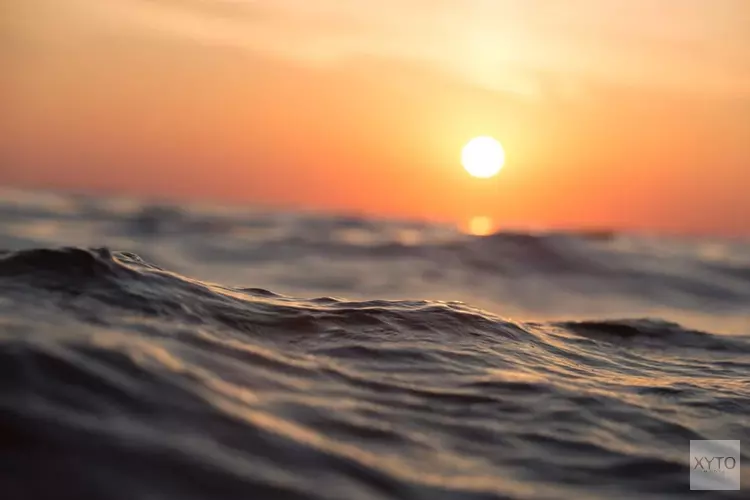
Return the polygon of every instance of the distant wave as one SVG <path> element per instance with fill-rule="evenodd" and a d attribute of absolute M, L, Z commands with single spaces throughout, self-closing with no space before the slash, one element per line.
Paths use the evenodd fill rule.
<path fill-rule="evenodd" d="M 374 499 L 627 498 L 684 498 L 688 489 L 688 448 L 690 439 L 750 439 L 747 411 L 750 405 L 750 337 L 693 330 L 659 319 L 513 322 L 464 303 L 421 300 L 348 300 L 333 297 L 295 298 L 266 289 L 223 286 L 185 277 L 130 253 L 72 247 L 7 251 L 0 254 L 0 429 L 3 463 L 0 485 L 7 498 L 173 499 L 268 498 Z M 465 245 L 517 245 L 528 258 L 550 266 L 572 266 L 554 239 L 497 236 Z M 727 492 L 726 498 L 741 498 L 740 492 Z"/>

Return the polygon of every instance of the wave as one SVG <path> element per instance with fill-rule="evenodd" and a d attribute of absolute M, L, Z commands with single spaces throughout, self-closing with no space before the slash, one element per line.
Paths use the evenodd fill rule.
<path fill-rule="evenodd" d="M 60 491 L 72 498 L 323 498 L 330 499 L 435 498 L 478 499 L 511 498 L 682 498 L 688 488 L 688 447 L 691 439 L 750 439 L 746 410 L 750 405 L 750 337 L 695 330 L 659 319 L 591 320 L 544 322 L 513 321 L 461 302 L 418 300 L 355 300 L 338 297 L 296 298 L 264 288 L 233 287 L 191 279 L 130 253 L 71 247 L 8 251 L 0 254 L 0 425 L 5 461 L 0 485 L 9 498 L 59 498 Z M 512 244 L 549 250 L 550 240 L 511 237 Z"/>

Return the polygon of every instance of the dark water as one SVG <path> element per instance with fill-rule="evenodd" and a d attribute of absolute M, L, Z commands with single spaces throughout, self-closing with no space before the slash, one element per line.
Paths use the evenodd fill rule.
<path fill-rule="evenodd" d="M 333 499 L 474 499 L 743 497 L 741 492 L 689 492 L 689 440 L 750 438 L 750 256 L 748 243 L 583 233 L 550 234 L 504 233 L 482 238 L 463 235 L 450 228 L 405 222 L 197 207 L 155 207 L 127 201 L 6 192 L 0 198 L 0 272 L 0 494 L 1 498 L 160 499 L 328 498 Z M 750 458 L 745 450 L 742 474 L 746 488 Z"/>

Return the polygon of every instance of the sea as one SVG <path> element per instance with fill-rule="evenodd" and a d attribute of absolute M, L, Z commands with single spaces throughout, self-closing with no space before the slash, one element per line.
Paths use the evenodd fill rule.
<path fill-rule="evenodd" d="M 741 489 L 691 491 L 691 475 L 701 462 L 691 455 L 691 441 L 740 441 L 743 446 L 733 471 L 750 490 L 750 241 L 625 233 L 614 231 L 509 231 L 474 237 L 451 225 L 283 209 L 219 206 L 5 189 L 0 197 L 0 499 L 210 500 L 239 499 L 417 500 L 747 498 Z"/>

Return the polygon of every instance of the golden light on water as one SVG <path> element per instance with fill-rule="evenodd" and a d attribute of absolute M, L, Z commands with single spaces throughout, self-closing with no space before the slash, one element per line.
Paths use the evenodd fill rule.
<path fill-rule="evenodd" d="M 470 219 L 468 224 L 467 231 L 470 234 L 476 236 L 485 236 L 493 233 L 495 228 L 493 219 L 487 216 L 475 216 Z"/>

